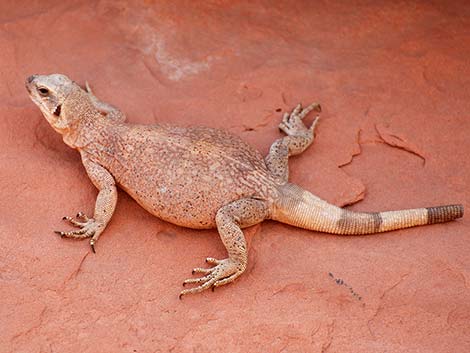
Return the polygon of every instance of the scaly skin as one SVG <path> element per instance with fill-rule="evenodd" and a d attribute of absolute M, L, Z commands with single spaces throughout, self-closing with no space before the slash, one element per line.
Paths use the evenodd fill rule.
<path fill-rule="evenodd" d="M 303 110 L 300 104 L 289 114 L 285 113 L 279 128 L 288 135 L 275 141 L 265 159 L 254 149 L 237 137 L 225 131 L 203 127 L 185 128 L 166 125 L 145 126 L 125 123 L 125 115 L 112 105 L 99 101 L 86 83 L 86 91 L 64 75 L 55 74 L 46 76 L 33 75 L 27 79 L 26 86 L 31 98 L 54 129 L 62 135 L 65 143 L 79 152 L 88 175 L 99 191 L 92 219 L 80 212 L 76 220 L 70 216 L 63 219 L 80 229 L 74 231 L 58 232 L 62 237 L 77 238 L 90 238 L 91 247 L 95 252 L 95 244 L 113 215 L 117 201 L 117 184 L 151 214 L 174 224 L 196 229 L 217 228 L 228 253 L 228 258 L 221 260 L 206 258 L 212 268 L 195 268 L 192 273 L 201 273 L 204 277 L 187 279 L 184 283 L 198 286 L 181 291 L 180 296 L 230 283 L 243 273 L 247 265 L 247 246 L 242 230 L 268 218 L 307 229 L 337 234 L 368 234 L 452 220 L 463 216 L 463 206 L 457 205 L 374 213 L 351 212 L 331 205 L 288 181 L 288 158 L 303 152 L 313 141 L 318 116 L 310 127 L 306 127 L 302 120 L 311 111 L 320 112 L 320 106 L 314 103 Z"/>

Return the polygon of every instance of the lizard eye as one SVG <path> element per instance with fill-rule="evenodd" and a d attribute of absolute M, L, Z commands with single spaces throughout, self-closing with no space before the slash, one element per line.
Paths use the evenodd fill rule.
<path fill-rule="evenodd" d="M 41 96 L 47 96 L 49 94 L 49 90 L 47 88 L 41 87 L 42 88 L 38 88 L 38 92 L 39 92 Z"/>

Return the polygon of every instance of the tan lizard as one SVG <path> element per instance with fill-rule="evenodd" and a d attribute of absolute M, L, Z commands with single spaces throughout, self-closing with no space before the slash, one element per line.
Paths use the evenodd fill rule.
<path fill-rule="evenodd" d="M 217 228 L 229 256 L 222 260 L 206 258 L 212 268 L 194 268 L 193 273 L 202 273 L 202 277 L 185 280 L 183 284 L 196 284 L 198 286 L 181 291 L 180 296 L 231 283 L 245 271 L 247 264 L 247 246 L 242 229 L 270 219 L 311 230 L 345 235 L 368 234 L 449 221 L 463 216 L 463 205 L 452 205 L 396 211 L 366 213 L 349 211 L 330 204 L 298 186 L 288 182 L 288 158 L 301 153 L 312 143 L 318 116 L 310 127 L 306 127 L 302 120 L 311 111 L 321 112 L 320 105 L 312 104 L 303 110 L 299 103 L 290 114 L 285 113 L 278 128 L 288 135 L 273 142 L 266 158 L 239 138 L 226 131 L 204 127 L 185 128 L 166 125 L 149 126 L 126 123 L 124 114 L 111 105 L 98 101 L 87 84 L 86 91 L 64 75 L 54 74 L 45 76 L 33 75 L 26 80 L 26 87 L 32 100 L 40 109 L 51 126 L 62 135 L 65 143 L 79 152 L 88 175 L 99 191 L 92 219 L 80 212 L 76 218 L 63 217 L 79 230 L 58 233 L 63 237 L 76 238 L 90 238 L 92 250 L 113 215 L 117 200 L 117 184 L 150 213 L 168 222 L 195 229 Z"/>

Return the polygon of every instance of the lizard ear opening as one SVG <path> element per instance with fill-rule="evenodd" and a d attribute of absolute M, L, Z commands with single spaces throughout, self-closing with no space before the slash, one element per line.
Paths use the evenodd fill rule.
<path fill-rule="evenodd" d="M 61 105 L 59 104 L 54 111 L 53 114 L 57 116 L 60 116 L 61 110 Z"/>

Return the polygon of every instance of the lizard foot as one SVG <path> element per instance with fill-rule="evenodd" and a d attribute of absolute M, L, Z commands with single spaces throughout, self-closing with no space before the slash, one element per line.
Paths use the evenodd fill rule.
<path fill-rule="evenodd" d="M 76 220 L 72 217 L 64 216 L 63 220 L 67 221 L 79 229 L 72 231 L 53 231 L 62 237 L 73 238 L 77 239 L 90 238 L 91 236 L 90 243 L 91 247 L 94 253 L 95 251 L 94 246 L 102 230 L 103 225 L 96 221 L 95 219 L 87 217 L 83 212 L 79 212 L 75 217 L 81 221 Z"/>
<path fill-rule="evenodd" d="M 302 136 L 307 135 L 312 133 L 319 118 L 320 117 L 316 117 L 310 128 L 306 127 L 302 120 L 312 111 L 321 112 L 321 107 L 318 103 L 314 103 L 303 109 L 300 103 L 292 110 L 291 114 L 285 112 L 282 121 L 279 125 L 279 129 L 285 133 L 290 136 Z"/>
<path fill-rule="evenodd" d="M 199 286 L 181 291 L 179 298 L 181 299 L 183 295 L 198 293 L 210 288 L 214 289 L 215 288 L 232 282 L 244 272 L 246 266 L 232 259 L 228 258 L 223 260 L 219 260 L 212 258 L 207 258 L 206 262 L 215 266 L 211 268 L 197 268 L 193 269 L 192 274 L 201 273 L 205 275 L 204 277 L 188 279 L 183 282 L 183 287 L 187 284 L 200 284 Z"/>

